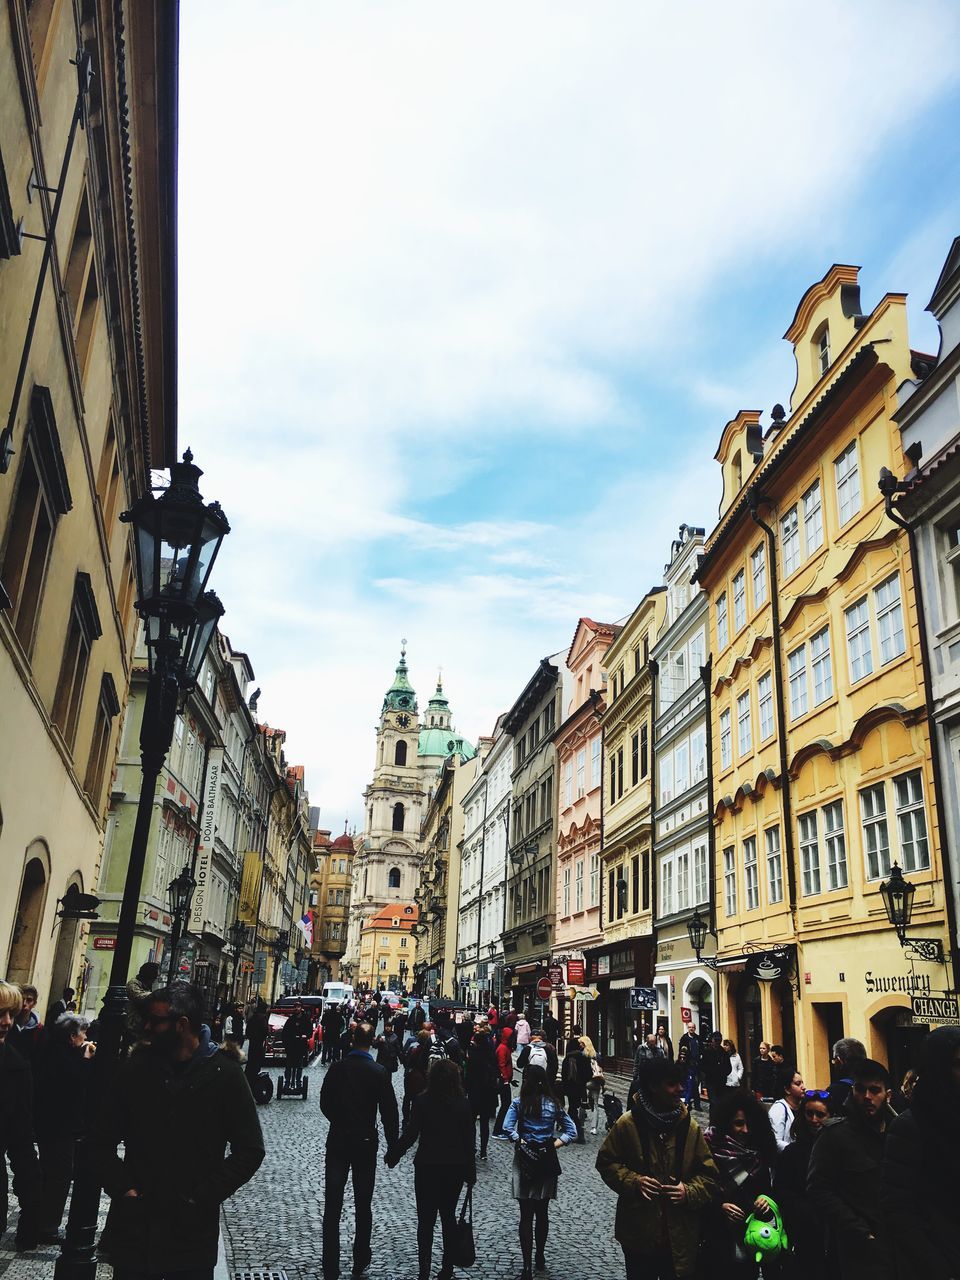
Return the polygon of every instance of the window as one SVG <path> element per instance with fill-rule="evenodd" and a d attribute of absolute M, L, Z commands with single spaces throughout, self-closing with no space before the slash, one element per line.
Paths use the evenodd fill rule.
<path fill-rule="evenodd" d="M 806 646 L 802 645 L 788 655 L 788 670 L 790 697 L 791 718 L 794 719 L 804 714 L 808 708 L 807 676 L 806 663 Z"/>
<path fill-rule="evenodd" d="M 563 868 L 562 885 L 562 916 L 570 916 L 571 890 L 571 867 L 568 865 Z"/>
<path fill-rule="evenodd" d="M 930 865 L 921 775 L 919 769 L 894 778 L 897 822 L 903 871 L 908 872 L 928 869 Z"/>
<path fill-rule="evenodd" d="M 746 588 L 744 571 L 740 570 L 734 577 L 733 582 L 734 626 L 734 631 L 738 632 L 746 623 Z"/>
<path fill-rule="evenodd" d="M 856 442 L 854 440 L 835 461 L 835 476 L 839 523 L 842 528 L 860 509 L 861 502 L 859 474 Z"/>
<path fill-rule="evenodd" d="M 811 668 L 813 683 L 813 703 L 818 706 L 833 695 L 829 628 L 826 627 L 812 637 L 810 644 Z"/>
<path fill-rule="evenodd" d="M 632 859 L 631 867 L 632 873 L 632 911 L 634 915 L 638 914 L 640 909 L 640 859 L 639 855 L 635 855 Z"/>
<path fill-rule="evenodd" d="M 781 520 L 781 553 L 784 577 L 788 577 L 797 569 L 800 563 L 800 545 L 797 509 L 794 505 Z"/>
<path fill-rule="evenodd" d="M 758 608 L 765 603 L 767 596 L 767 589 L 765 551 L 762 543 L 752 552 L 751 559 L 753 602 L 754 610 Z"/>
<path fill-rule="evenodd" d="M 49 390 L 45 387 L 36 386 L 32 395 L 29 420 L 22 448 L 22 460 L 0 570 L 0 578 L 11 601 L 11 623 L 24 650 L 31 653 L 55 528 L 59 517 L 71 509 L 72 503 Z"/>
<path fill-rule="evenodd" d="M 689 849 L 680 849 L 676 857 L 676 908 L 679 912 L 689 908 L 690 886 L 690 856 Z"/>
<path fill-rule="evenodd" d="M 783 901 L 783 874 L 780 835 L 780 829 L 778 825 L 765 831 L 765 848 L 767 867 L 768 903 L 772 905 Z"/>
<path fill-rule="evenodd" d="M 576 862 L 575 879 L 574 910 L 577 912 L 582 912 L 584 905 L 584 860 L 581 858 Z"/>
<path fill-rule="evenodd" d="M 731 716 L 730 710 L 726 709 L 720 713 L 719 724 L 721 768 L 726 769 L 732 764 L 732 757 Z"/>
<path fill-rule="evenodd" d="M 572 803 L 573 797 L 573 764 L 572 760 L 568 760 L 565 765 L 564 780 L 564 799 L 565 805 L 569 807 Z"/>
<path fill-rule="evenodd" d="M 579 749 L 577 756 L 577 770 L 576 774 L 577 784 L 577 794 L 578 798 L 584 795 L 585 791 L 586 749 Z"/>
<path fill-rule="evenodd" d="M 113 720 L 119 714 L 120 706 L 114 682 L 110 673 L 105 672 L 102 676 L 97 710 L 84 783 L 84 789 L 98 811 L 101 806 Z"/>
<path fill-rule="evenodd" d="M 674 899 L 674 863 L 672 858 L 668 857 L 661 862 L 661 891 L 660 914 L 666 916 L 674 913 L 677 908 Z"/>
<path fill-rule="evenodd" d="M 632 734 L 631 747 L 631 775 L 632 785 L 637 785 L 639 778 L 639 733 Z"/>
<path fill-rule="evenodd" d="M 720 650 L 724 649 L 728 643 L 727 601 L 726 593 L 722 593 L 716 600 L 716 613 L 718 648 Z"/>
<path fill-rule="evenodd" d="M 701 726 L 692 731 L 690 741 L 690 748 L 692 772 L 692 779 L 694 783 L 704 780 L 706 776 L 706 732 L 705 727 Z"/>
<path fill-rule="evenodd" d="M 328 889 L 328 905 L 334 905 L 335 901 L 335 894 L 333 889 Z"/>
<path fill-rule="evenodd" d="M 600 861 L 599 854 L 594 853 L 590 855 L 590 906 L 597 906 L 599 902 L 600 872 Z"/>
<path fill-rule="evenodd" d="M 828 371 L 830 363 L 830 353 L 829 326 L 825 325 L 815 340 L 818 367 L 820 376 L 822 376 Z"/>
<path fill-rule="evenodd" d="M 68 748 L 73 750 L 92 643 L 103 633 L 101 627 L 89 575 L 78 571 L 75 580 L 75 585 L 65 644 L 51 718 L 59 727 Z"/>
<path fill-rule="evenodd" d="M 759 880 L 756 837 L 749 837 L 744 840 L 744 867 L 745 907 L 747 911 L 759 909 Z"/>
<path fill-rule="evenodd" d="M 344 890 L 340 889 L 335 891 L 335 905 L 344 905 Z M 399 872 L 398 874 L 397 883 L 391 886 L 399 888 Z"/>
<path fill-rule="evenodd" d="M 616 789 L 616 764 L 615 757 L 611 755 L 609 765 L 609 778 L 610 794 L 609 798 L 611 804 L 615 803 L 617 798 Z"/>
<path fill-rule="evenodd" d="M 112 534 L 120 488 L 120 469 L 114 424 L 111 417 L 102 449 L 97 479 L 97 492 L 101 508 L 108 544 Z"/>
<path fill-rule="evenodd" d="M 405 766 L 407 762 L 407 743 L 402 740 L 398 740 L 395 745 L 394 762 L 395 766 Z"/>
<path fill-rule="evenodd" d="M 891 866 L 888 825 L 886 818 L 885 787 L 883 782 L 860 791 L 860 806 L 867 874 L 868 879 L 873 880 L 888 876 Z"/>
<path fill-rule="evenodd" d="M 616 757 L 617 767 L 617 780 L 618 798 L 622 797 L 624 788 L 624 770 L 623 766 L 624 758 L 624 750 L 622 746 L 618 748 Z"/>
<path fill-rule="evenodd" d="M 809 556 L 823 544 L 822 506 L 820 483 L 817 479 L 804 494 L 802 499 L 805 553 Z"/>
<path fill-rule="evenodd" d="M 895 574 L 874 589 L 874 599 L 880 648 L 880 661 L 883 666 L 905 652 L 905 640 L 899 576 Z"/>
<path fill-rule="evenodd" d="M 401 875 L 399 867 L 392 867 L 388 874 L 388 888 L 395 889 L 399 889 L 401 884 Z"/>
<path fill-rule="evenodd" d="M 651 860 L 649 851 L 645 851 L 642 855 L 641 861 L 642 865 L 642 910 L 646 913 L 650 908 L 650 862 Z"/>
<path fill-rule="evenodd" d="M 735 855 L 732 846 L 723 850 L 724 880 L 724 898 L 726 915 L 731 918 L 737 914 L 737 893 Z"/>
<path fill-rule="evenodd" d="M 677 744 L 674 757 L 675 777 L 675 794 L 680 796 L 687 790 L 690 784 L 689 771 L 689 763 L 690 757 L 689 744 L 686 740 Z"/>
<path fill-rule="evenodd" d="M 827 874 L 828 886 L 830 890 L 845 888 L 848 881 L 842 803 L 838 801 L 823 807 L 824 832 L 827 858 Z"/>
<path fill-rule="evenodd" d="M 674 763 L 673 754 L 668 752 L 663 755 L 660 762 L 660 803 L 664 804 L 672 799 L 674 792 Z"/>
<path fill-rule="evenodd" d="M 648 739 L 648 726 L 645 724 L 641 726 L 640 735 L 640 777 L 646 777 L 648 772 L 649 766 Z"/>
<path fill-rule="evenodd" d="M 750 694 L 748 690 L 737 698 L 738 751 L 741 757 L 749 753 L 752 746 L 752 738 Z"/>
<path fill-rule="evenodd" d="M 800 851 L 803 887 L 803 895 L 809 896 L 821 893 L 820 853 L 819 849 L 817 816 L 816 811 L 799 816 Z"/>
<path fill-rule="evenodd" d="M 593 738 L 591 746 L 591 784 L 594 788 L 601 783 L 601 757 L 602 745 L 600 737 Z"/>
<path fill-rule="evenodd" d="M 772 683 L 772 675 L 769 671 L 759 678 L 757 686 L 758 700 L 759 738 L 761 742 L 765 741 L 773 735 L 774 729 Z"/>
<path fill-rule="evenodd" d="M 867 599 L 865 596 L 845 611 L 850 679 L 853 684 L 873 672 L 873 660 Z"/>
<path fill-rule="evenodd" d="M 400 939 L 399 944 L 401 948 L 407 948 L 408 940 L 406 936 L 402 936 Z"/>
<path fill-rule="evenodd" d="M 707 901 L 709 896 L 708 877 L 708 852 L 706 843 L 702 842 L 694 845 L 694 905 L 698 905 Z"/>
<path fill-rule="evenodd" d="M 405 811 L 402 803 L 398 802 L 393 806 L 392 817 L 392 830 L 395 832 L 402 832 L 404 828 Z"/>

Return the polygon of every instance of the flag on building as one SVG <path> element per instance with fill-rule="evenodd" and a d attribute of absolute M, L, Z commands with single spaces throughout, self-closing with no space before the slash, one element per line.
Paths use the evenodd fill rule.
<path fill-rule="evenodd" d="M 313 940 L 313 914 L 309 909 L 301 919 L 296 922 L 297 927 L 303 935 L 308 948 L 312 948 Z"/>

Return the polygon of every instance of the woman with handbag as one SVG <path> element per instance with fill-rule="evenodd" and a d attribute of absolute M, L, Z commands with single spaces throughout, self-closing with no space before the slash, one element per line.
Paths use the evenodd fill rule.
<path fill-rule="evenodd" d="M 749 1090 L 730 1090 L 717 1101 L 714 1126 L 706 1131 L 706 1139 L 719 1174 L 721 1193 L 713 1208 L 708 1251 L 712 1261 L 711 1271 L 716 1280 L 756 1280 L 760 1273 L 757 1260 L 744 1245 L 745 1228 L 750 1215 L 772 1218 L 772 1177 L 777 1157 L 777 1145 L 766 1110 Z M 781 1274 L 780 1261 L 768 1258 L 763 1264 L 763 1275 L 767 1280 Z"/>
<path fill-rule="evenodd" d="M 512 1102 L 504 1122 L 504 1133 L 515 1146 L 512 1174 L 512 1195 L 520 1204 L 519 1236 L 523 1261 L 521 1280 L 532 1280 L 534 1237 L 536 1244 L 536 1270 L 546 1269 L 545 1249 L 549 1228 L 549 1202 L 556 1197 L 558 1177 L 561 1171 L 557 1149 L 577 1139 L 577 1128 L 557 1100 L 551 1082 L 542 1068 L 530 1065 L 525 1072 L 519 1098 Z"/>
<path fill-rule="evenodd" d="M 435 1059 L 430 1063 L 424 1091 L 416 1096 L 396 1147 L 385 1154 L 385 1163 L 393 1169 L 406 1151 L 416 1144 L 414 1189 L 416 1202 L 419 1280 L 430 1280 L 433 1241 L 436 1221 L 439 1213 L 443 1240 L 443 1258 L 437 1280 L 452 1280 L 457 1236 L 457 1203 L 465 1182 L 471 1188 L 476 1180 L 474 1122 L 470 1106 L 464 1093 L 460 1069 L 452 1059 Z"/>

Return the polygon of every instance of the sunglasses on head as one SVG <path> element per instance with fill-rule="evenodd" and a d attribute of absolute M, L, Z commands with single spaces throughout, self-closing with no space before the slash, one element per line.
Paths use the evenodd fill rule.
<path fill-rule="evenodd" d="M 804 1097 L 808 1099 L 817 1099 L 825 1101 L 829 1099 L 829 1090 L 817 1089 L 805 1089 L 804 1093 Z"/>

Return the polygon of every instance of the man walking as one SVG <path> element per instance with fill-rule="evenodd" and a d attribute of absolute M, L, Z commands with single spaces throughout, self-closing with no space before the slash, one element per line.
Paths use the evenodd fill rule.
<path fill-rule="evenodd" d="M 688 1107 L 700 1113 L 700 1061 L 701 1043 L 695 1025 L 689 1024 L 688 1029 L 678 1040 L 678 1058 L 685 1060 L 687 1074 L 684 1089 L 684 1101 Z"/>
<path fill-rule="evenodd" d="M 532 1032 L 529 1042 L 523 1045 L 519 1052 L 516 1065 L 520 1071 L 524 1071 L 529 1066 L 538 1066 L 546 1072 L 548 1080 L 553 1088 L 557 1079 L 559 1068 L 559 1061 L 556 1049 L 545 1041 L 543 1033 L 538 1030 Z"/>
<path fill-rule="evenodd" d="M 202 1001 L 196 988 L 183 982 L 147 995 L 142 1013 L 147 1042 L 125 1059 L 102 1106 L 94 1142 L 104 1187 L 112 1199 L 108 1222 L 114 1280 L 135 1280 L 148 1272 L 175 1280 L 178 1274 L 189 1273 L 189 1280 L 212 1280 L 218 1252 L 220 1205 L 252 1177 L 264 1159 L 264 1146 L 255 1104 L 239 1062 L 212 1042 L 202 1020 Z M 116 1150 L 123 1143 L 123 1159 Z"/>
<path fill-rule="evenodd" d="M 885 1066 L 867 1058 L 855 1062 L 851 1071 L 851 1090 L 844 1107 L 844 1116 L 827 1122 L 812 1149 L 807 1180 L 808 1199 L 828 1226 L 839 1261 L 842 1280 L 882 1280 L 890 1275 L 888 1252 L 879 1242 L 882 1224 L 880 1205 L 881 1171 L 886 1129 L 894 1117 L 889 1105 L 891 1080 Z"/>
<path fill-rule="evenodd" d="M 265 1057 L 265 1044 L 269 1029 L 269 1025 L 266 1004 L 258 998 L 247 1019 L 246 1030 L 248 1044 L 247 1061 L 245 1073 L 251 1087 L 263 1068 Z"/>
<path fill-rule="evenodd" d="M 344 1024 L 344 1016 L 339 1006 L 330 1004 L 325 1010 L 321 1018 L 322 1034 L 322 1053 L 321 1062 L 326 1065 L 338 1058 L 338 1047 Z"/>
<path fill-rule="evenodd" d="M 355 1236 L 353 1248 L 353 1276 L 361 1276 L 371 1261 L 372 1204 L 375 1182 L 378 1145 L 377 1118 L 378 1111 L 389 1151 L 398 1143 L 399 1122 L 396 1098 L 386 1069 L 376 1064 L 370 1052 L 375 1032 L 369 1023 L 361 1023 L 355 1029 L 352 1048 L 341 1061 L 333 1064 L 326 1073 L 320 1094 L 320 1108 L 330 1122 L 326 1147 L 323 1222 L 323 1280 L 336 1280 L 340 1273 L 340 1223 L 347 1176 L 352 1174 L 355 1209 Z"/>
<path fill-rule="evenodd" d="M 837 1041 L 832 1047 L 832 1061 L 835 1077 L 829 1088 L 827 1101 L 828 1109 L 833 1116 L 843 1116 L 846 1101 L 851 1091 L 853 1082 L 853 1071 L 857 1063 L 866 1059 L 866 1049 L 862 1042 L 852 1037 L 846 1037 Z"/>
<path fill-rule="evenodd" d="M 20 986 L 0 981 L 0 1153 L 5 1151 L 14 1176 L 14 1188 L 20 1205 L 15 1244 L 18 1251 L 33 1250 L 38 1244 L 42 1183 L 42 1175 L 33 1141 L 33 1093 L 30 1066 L 16 1046 L 13 1030 L 22 1008 L 23 998 Z M 0 1236 L 5 1231 L 7 1219 L 7 1174 L 0 1155 Z"/>
<path fill-rule="evenodd" d="M 703 1213 L 719 1189 L 718 1173 L 702 1132 L 681 1100 L 685 1074 L 682 1066 L 658 1056 L 640 1063 L 631 1107 L 611 1128 L 598 1154 L 595 1164 L 604 1182 L 618 1194 L 614 1234 L 623 1249 L 627 1280 L 679 1280 L 696 1274 Z"/>
<path fill-rule="evenodd" d="M 700 1072 L 708 1092 L 711 1121 L 714 1117 L 716 1106 L 726 1089 L 726 1081 L 730 1073 L 730 1056 L 722 1047 L 723 1036 L 719 1031 L 714 1031 L 702 1050 L 700 1060 Z"/>

